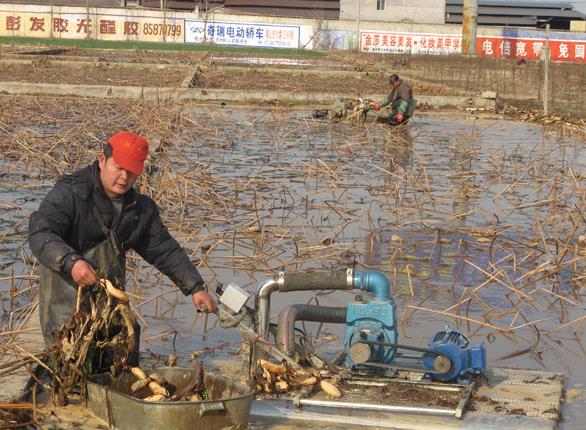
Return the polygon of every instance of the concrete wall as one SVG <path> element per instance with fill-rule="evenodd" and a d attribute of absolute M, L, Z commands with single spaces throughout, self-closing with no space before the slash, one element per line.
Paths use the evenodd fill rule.
<path fill-rule="evenodd" d="M 220 11 L 208 14 L 205 31 L 203 14 L 195 12 L 175 12 L 134 9 L 79 8 L 4 4 L 0 4 L 0 36 L 7 36 L 164 42 L 184 43 L 188 44 L 206 42 L 239 46 L 339 50 L 360 49 L 365 52 L 414 54 L 457 55 L 461 53 L 461 25 L 432 24 L 346 19 L 337 20 L 290 18 L 231 14 Z M 539 60 L 545 41 L 545 31 L 505 27 L 482 27 L 478 29 L 477 51 L 480 55 L 532 60 Z M 573 32 L 551 31 L 551 60 L 586 63 L 586 33 L 578 31 Z M 394 0 L 399 4 L 407 4 L 405 0 Z M 406 11 L 411 6 L 403 6 Z"/>
<path fill-rule="evenodd" d="M 570 30 L 573 31 L 582 32 L 586 32 L 586 21 L 571 21 L 570 24 Z"/>
<path fill-rule="evenodd" d="M 417 1 L 409 0 L 385 0 L 383 10 L 377 10 L 377 0 L 340 0 L 340 19 L 352 20 L 369 21 L 399 22 L 414 23 L 444 24 L 445 20 L 445 0 L 421 0 Z"/>

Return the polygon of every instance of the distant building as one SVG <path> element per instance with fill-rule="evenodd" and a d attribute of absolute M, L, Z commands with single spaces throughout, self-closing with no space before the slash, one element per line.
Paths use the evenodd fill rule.
<path fill-rule="evenodd" d="M 479 0 L 478 15 L 478 25 L 484 25 L 522 27 L 543 28 L 548 22 L 552 29 L 570 30 L 572 21 L 586 21 L 586 15 L 574 10 L 572 3 L 559 2 L 509 1 L 487 0 Z M 463 13 L 463 0 L 446 0 L 445 23 L 461 24 Z"/>
<path fill-rule="evenodd" d="M 340 19 L 368 21 L 400 22 L 430 24 L 444 24 L 445 18 L 445 9 L 446 5 L 445 0 L 421 0 L 417 1 L 409 0 L 340 0 Z"/>
<path fill-rule="evenodd" d="M 121 7 L 125 6 L 190 11 L 222 10 L 235 14 L 322 19 L 413 23 L 418 24 L 462 24 L 464 0 L 310 0 L 80 0 L 13 0 L 9 3 L 45 4 L 77 6 L 106 7 Z M 553 2 L 486 0 L 478 0 L 478 25 L 542 28 L 549 22 L 551 29 L 583 31 L 586 15 L 576 11 L 571 2 Z"/>
<path fill-rule="evenodd" d="M 256 15 L 254 14 L 275 16 L 294 17 L 300 17 L 322 19 L 338 19 L 340 14 L 340 4 L 339 0 L 323 0 L 319 1 L 305 0 L 224 0 L 224 9 L 232 13 L 238 13 Z"/>

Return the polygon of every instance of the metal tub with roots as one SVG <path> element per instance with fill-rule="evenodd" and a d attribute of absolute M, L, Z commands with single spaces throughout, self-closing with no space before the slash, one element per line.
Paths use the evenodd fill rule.
<path fill-rule="evenodd" d="M 144 401 L 131 395 L 130 388 L 135 378 L 129 373 L 124 373 L 114 379 L 110 374 L 95 375 L 89 378 L 87 383 L 89 407 L 96 416 L 115 428 L 121 430 L 141 430 L 171 428 L 178 430 L 187 429 L 247 429 L 254 392 L 251 388 L 223 377 L 210 374 L 205 374 L 205 385 L 210 400 L 198 401 L 154 402 Z M 172 392 L 179 390 L 193 379 L 196 370 L 176 367 L 162 367 L 154 370 L 168 381 Z"/>

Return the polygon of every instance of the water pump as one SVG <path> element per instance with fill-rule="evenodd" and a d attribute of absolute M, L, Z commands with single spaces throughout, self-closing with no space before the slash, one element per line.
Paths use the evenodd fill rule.
<path fill-rule="evenodd" d="M 286 308 L 280 313 L 277 328 L 277 347 L 287 358 L 296 355 L 295 332 L 295 321 L 307 321 L 346 324 L 343 347 L 345 352 L 344 365 L 352 370 L 383 371 L 394 369 L 424 372 L 427 378 L 443 382 L 461 382 L 483 371 L 486 366 L 486 356 L 484 344 L 472 346 L 466 337 L 456 329 L 447 329 L 434 335 L 431 342 L 425 348 L 399 344 L 396 326 L 396 312 L 387 277 L 383 273 L 375 271 L 355 271 L 349 268 L 345 271 L 281 274 L 278 279 L 267 280 L 259 287 L 256 298 L 257 304 L 255 327 L 261 338 L 269 338 L 270 295 L 275 291 L 283 292 L 317 290 L 361 290 L 372 294 L 367 301 L 358 296 L 356 301 L 345 307 L 329 307 L 297 304 Z"/>
<path fill-rule="evenodd" d="M 367 272 L 356 272 L 354 278 L 355 288 L 374 293 L 370 300 L 365 301 L 359 296 L 357 301 L 347 306 L 344 345 L 346 355 L 345 362 L 347 367 L 352 368 L 356 365 L 367 362 L 391 363 L 395 356 L 395 348 L 382 346 L 386 344 L 395 344 L 397 340 L 395 304 L 390 294 L 390 288 L 388 280 L 382 273 L 373 271 Z"/>

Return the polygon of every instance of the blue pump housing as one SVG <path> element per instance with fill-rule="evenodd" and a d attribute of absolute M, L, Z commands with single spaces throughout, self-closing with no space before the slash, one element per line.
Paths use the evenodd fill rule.
<path fill-rule="evenodd" d="M 455 381 L 460 383 L 464 383 L 468 381 L 472 375 L 479 374 L 486 369 L 486 353 L 484 344 L 471 345 L 467 337 L 458 330 L 449 328 L 445 330 L 438 332 L 427 346 L 428 349 L 442 353 L 448 356 L 451 361 L 451 367 L 449 371 L 443 374 L 437 374 L 429 373 L 425 375 L 430 379 L 443 382 L 450 382 Z M 423 359 L 424 367 L 430 370 L 434 370 L 434 361 L 437 356 L 429 353 L 425 353 Z"/>
<path fill-rule="evenodd" d="M 353 284 L 354 288 L 372 293 L 372 297 L 366 301 L 358 301 L 351 303 L 347 306 L 345 335 L 344 339 L 345 365 L 352 370 L 359 364 L 371 362 L 386 364 L 392 364 L 396 357 L 396 348 L 382 346 L 371 343 L 366 346 L 365 342 L 398 344 L 398 334 L 396 328 L 396 317 L 395 304 L 390 292 L 390 284 L 387 278 L 383 273 L 375 271 L 358 272 L 353 273 Z M 469 380 L 472 375 L 479 374 L 486 369 L 486 353 L 484 344 L 472 345 L 463 333 L 456 329 L 447 329 L 437 333 L 428 345 L 427 349 L 441 353 L 448 357 L 450 361 L 448 370 L 443 373 L 425 373 L 428 379 L 444 382 L 453 382 L 464 383 Z M 434 372 L 438 355 L 426 351 L 423 355 L 423 368 Z M 354 356 L 355 363 L 352 358 L 351 348 L 357 343 Z M 444 359 L 439 368 L 447 369 Z"/>
<path fill-rule="evenodd" d="M 350 368 L 354 368 L 356 364 L 351 360 L 349 352 L 350 348 L 354 343 L 362 341 L 369 341 L 391 343 L 397 343 L 396 320 L 395 304 L 390 293 L 390 284 L 385 275 L 380 272 L 374 271 L 359 272 L 354 272 L 354 288 L 373 293 L 372 299 L 364 302 L 360 301 L 351 303 L 347 306 L 346 325 L 344 342 L 345 354 L 345 365 Z M 381 346 L 371 345 L 370 362 L 391 363 L 395 356 L 395 349 Z"/>

